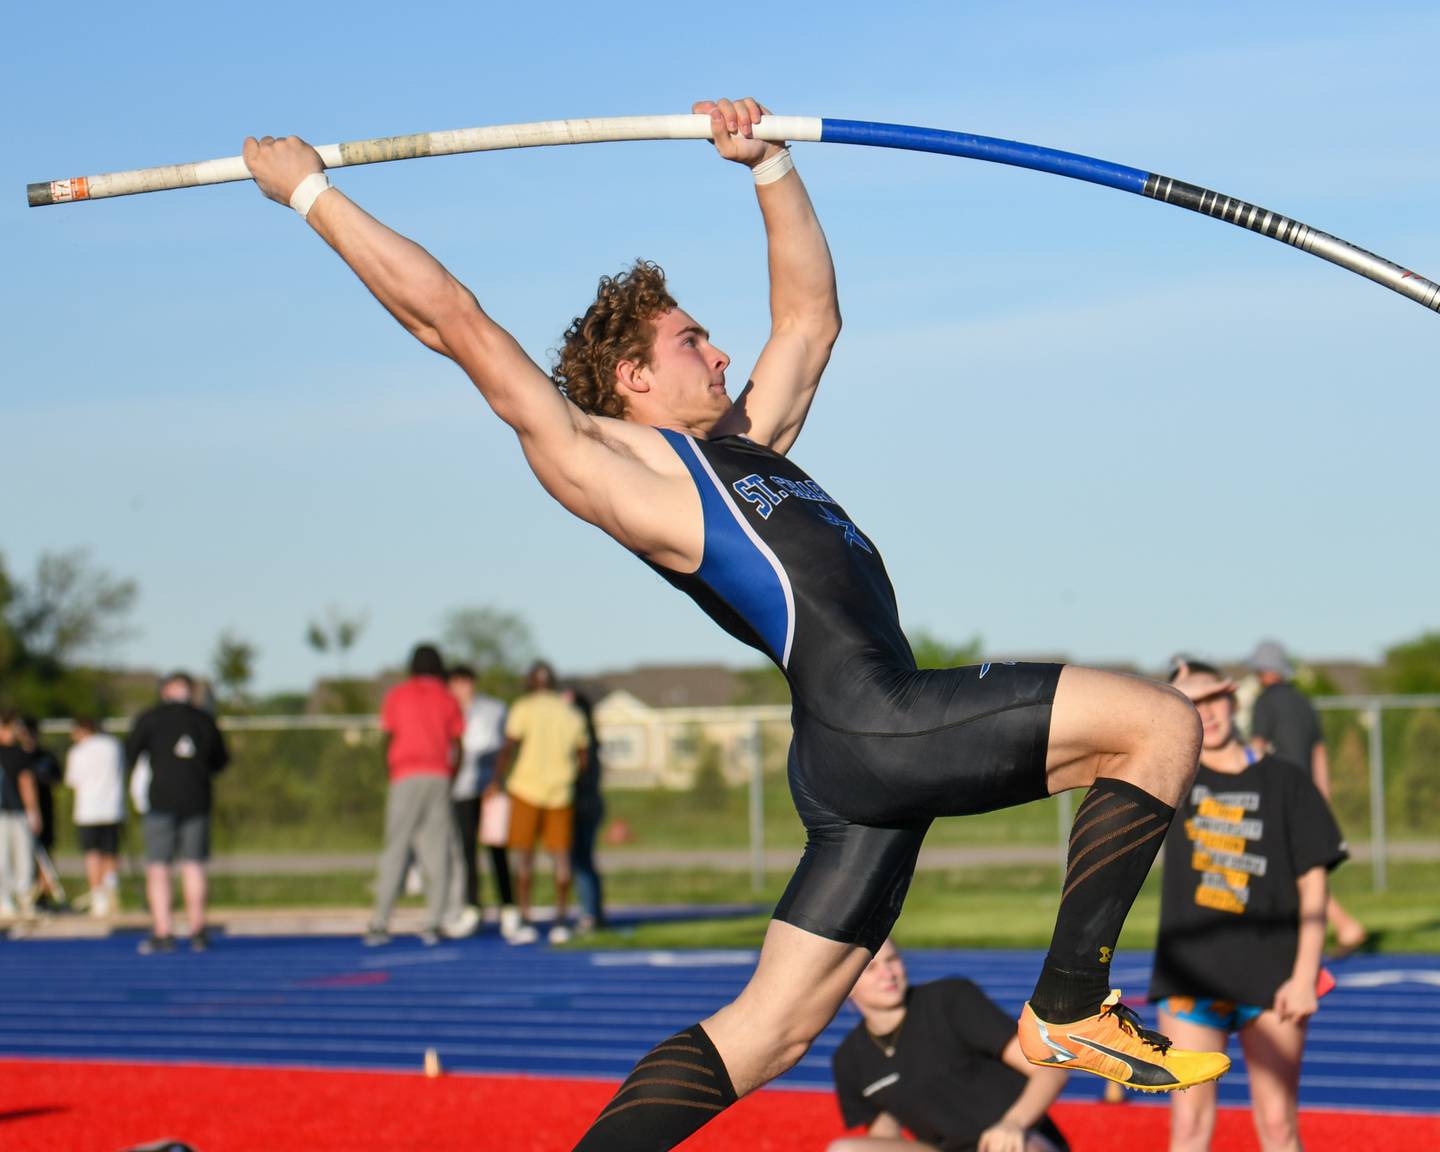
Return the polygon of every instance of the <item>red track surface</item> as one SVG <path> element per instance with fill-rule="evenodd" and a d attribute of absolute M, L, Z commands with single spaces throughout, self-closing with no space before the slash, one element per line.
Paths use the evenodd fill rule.
<path fill-rule="evenodd" d="M 0 1061 L 0 1149 L 10 1152 L 109 1152 L 170 1136 L 205 1152 L 366 1152 L 373 1149 L 423 1149 L 428 1152 L 546 1152 L 569 1149 L 611 1093 L 614 1086 L 586 1081 L 412 1074 L 150 1065 Z M 815 1152 L 842 1131 L 832 1099 L 824 1093 L 764 1091 L 742 1102 L 684 1146 L 690 1152 Z M 1440 1147 L 1440 1117 L 1308 1112 L 1301 1117 L 1305 1146 L 1327 1152 Z M 1076 1152 L 1163 1149 L 1166 1143 L 1166 1110 L 1135 1105 L 1060 1104 L 1054 1113 Z M 1257 1148 L 1247 1112 L 1224 1110 L 1214 1145 L 1218 1152 L 1248 1152 Z"/>

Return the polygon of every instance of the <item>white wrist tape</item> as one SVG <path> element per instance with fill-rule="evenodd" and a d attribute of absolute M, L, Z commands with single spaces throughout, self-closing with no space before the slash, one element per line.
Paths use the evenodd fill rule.
<path fill-rule="evenodd" d="M 780 152 L 757 165 L 752 169 L 755 185 L 762 185 L 772 183 L 779 180 L 794 169 L 794 163 L 788 148 L 782 148 Z"/>
<path fill-rule="evenodd" d="M 309 175 L 302 180 L 293 191 L 289 202 L 291 207 L 300 214 L 302 218 L 306 218 L 315 201 L 323 191 L 332 186 L 325 172 L 317 172 Z"/>

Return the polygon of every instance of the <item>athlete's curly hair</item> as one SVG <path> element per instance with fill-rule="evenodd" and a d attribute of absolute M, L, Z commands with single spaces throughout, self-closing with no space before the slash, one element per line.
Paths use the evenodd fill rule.
<path fill-rule="evenodd" d="M 677 306 L 666 285 L 663 269 L 652 261 L 637 259 L 634 265 L 613 277 L 601 277 L 594 303 L 568 326 L 551 375 L 557 387 L 582 410 L 594 414 L 619 418 L 625 415 L 625 401 L 615 388 L 615 368 L 623 360 L 632 360 L 643 365 L 648 363 L 655 336 L 654 319 Z"/>

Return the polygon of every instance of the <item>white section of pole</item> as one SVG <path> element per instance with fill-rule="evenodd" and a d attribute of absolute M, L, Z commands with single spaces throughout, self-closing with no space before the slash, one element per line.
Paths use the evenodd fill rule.
<path fill-rule="evenodd" d="M 711 139 L 710 117 L 702 114 L 574 119 L 482 127 L 377 138 L 316 147 L 327 168 L 473 152 L 570 144 L 669 139 Z M 241 156 L 30 184 L 27 191 L 31 207 L 246 180 L 251 176 Z M 822 132 L 819 117 L 767 116 L 754 128 L 755 137 L 766 140 L 818 141 Z"/>

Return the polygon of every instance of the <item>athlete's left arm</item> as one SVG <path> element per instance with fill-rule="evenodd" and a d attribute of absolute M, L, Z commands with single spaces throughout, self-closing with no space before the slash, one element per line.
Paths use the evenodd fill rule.
<path fill-rule="evenodd" d="M 1273 1008 L 1277 1015 L 1284 1021 L 1303 1021 L 1315 1012 L 1318 1005 L 1316 986 L 1323 952 L 1326 928 L 1326 908 L 1328 897 L 1328 874 L 1325 866 L 1316 866 L 1306 871 L 1297 880 L 1299 900 L 1299 933 L 1292 975 L 1276 992 Z"/>
<path fill-rule="evenodd" d="M 792 169 L 776 180 L 755 186 L 767 236 L 770 289 L 771 333 L 746 386 L 729 414 L 713 429 L 713 435 L 740 434 L 784 454 L 795 441 L 807 415 L 841 326 L 834 267 L 823 230 L 798 172 Z M 696 103 L 694 112 L 711 114 L 716 146 L 721 155 L 753 169 L 781 154 L 780 146 L 753 139 L 752 126 L 763 119 L 764 109 L 753 100 Z"/>

